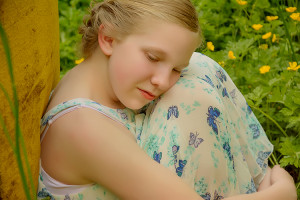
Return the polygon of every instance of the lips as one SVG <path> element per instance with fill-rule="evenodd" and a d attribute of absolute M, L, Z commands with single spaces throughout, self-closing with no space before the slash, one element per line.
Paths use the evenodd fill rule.
<path fill-rule="evenodd" d="M 153 100 L 157 97 L 156 96 L 149 92 L 141 89 L 139 88 L 138 88 L 141 93 L 143 97 L 149 100 Z"/>

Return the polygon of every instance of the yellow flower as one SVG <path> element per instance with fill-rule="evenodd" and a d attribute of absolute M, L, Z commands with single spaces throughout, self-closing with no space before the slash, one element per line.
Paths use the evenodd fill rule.
<path fill-rule="evenodd" d="M 259 48 L 264 50 L 268 49 L 268 44 L 261 44 L 259 47 Z"/>
<path fill-rule="evenodd" d="M 267 33 L 262 36 L 262 39 L 267 39 L 271 37 L 272 35 L 272 33 L 270 32 Z"/>
<path fill-rule="evenodd" d="M 241 0 L 236 0 L 236 2 L 240 5 L 246 5 L 247 3 L 247 1 Z"/>
<path fill-rule="evenodd" d="M 264 26 L 260 24 L 253 24 L 252 27 L 254 30 L 258 30 L 262 28 Z"/>
<path fill-rule="evenodd" d="M 273 34 L 272 41 L 273 43 L 276 42 L 276 34 Z"/>
<path fill-rule="evenodd" d="M 278 16 L 267 16 L 266 19 L 267 21 L 271 21 L 279 19 L 278 18 Z"/>
<path fill-rule="evenodd" d="M 300 67 L 300 65 L 297 66 L 297 62 L 289 62 L 289 68 L 288 66 L 287 70 L 294 71 L 298 70 Z"/>
<path fill-rule="evenodd" d="M 289 16 L 294 20 L 300 21 L 300 13 L 294 13 Z"/>
<path fill-rule="evenodd" d="M 225 62 L 224 61 L 221 61 L 217 63 L 224 68 L 225 64 Z"/>
<path fill-rule="evenodd" d="M 207 47 L 210 51 L 214 51 L 214 46 L 212 42 L 207 42 Z"/>
<path fill-rule="evenodd" d="M 233 51 L 229 51 L 228 56 L 230 59 L 236 59 L 236 57 L 234 55 Z"/>
<path fill-rule="evenodd" d="M 298 9 L 295 7 L 289 7 L 285 9 L 287 10 L 285 11 L 289 12 L 293 12 Z"/>
<path fill-rule="evenodd" d="M 261 67 L 260 66 L 259 70 L 261 74 L 264 74 L 270 71 L 270 66 L 266 65 L 265 65 Z"/>
<path fill-rule="evenodd" d="M 77 65 L 84 61 L 84 58 L 82 58 L 78 60 L 75 60 L 75 64 L 77 64 Z"/>

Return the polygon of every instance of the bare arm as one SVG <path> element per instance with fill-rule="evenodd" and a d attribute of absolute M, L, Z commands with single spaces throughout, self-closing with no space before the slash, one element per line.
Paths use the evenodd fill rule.
<path fill-rule="evenodd" d="M 269 188 L 271 185 L 271 173 L 272 169 L 269 167 L 268 166 L 267 171 L 264 177 L 264 178 L 260 184 L 258 190 L 259 191 L 263 191 L 265 189 Z"/>
<path fill-rule="evenodd" d="M 81 115 L 79 119 L 82 127 L 77 126 L 68 137 L 69 138 L 68 145 L 66 152 L 77 152 L 66 156 L 76 172 L 78 174 L 91 182 L 95 182 L 105 187 L 122 199 L 141 199 L 145 200 L 150 199 L 194 199 L 203 200 L 200 196 L 181 179 L 170 171 L 154 161 L 137 145 L 133 136 L 126 128 L 92 110 L 82 109 L 77 113 Z"/>
<path fill-rule="evenodd" d="M 154 161 L 137 145 L 131 133 L 124 127 L 92 110 L 82 109 L 79 113 L 81 117 L 77 118 L 83 126 L 79 127 L 67 137 L 69 139 L 67 152 L 77 152 L 66 156 L 71 160 L 68 160 L 75 169 L 76 173 L 88 180 L 98 183 L 107 188 L 122 199 L 197 199 L 201 200 L 201 197 L 181 179 L 170 171 Z M 259 192 L 252 194 L 238 195 L 233 197 L 225 198 L 227 200 L 292 200 L 296 200 L 293 182 L 287 172 L 280 168 L 275 167 L 272 171 L 271 176 L 271 187 L 265 189 Z"/>

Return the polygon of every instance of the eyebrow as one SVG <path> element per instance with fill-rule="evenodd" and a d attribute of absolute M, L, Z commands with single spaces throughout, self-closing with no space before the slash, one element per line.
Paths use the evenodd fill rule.
<path fill-rule="evenodd" d="M 143 49 L 146 51 L 152 51 L 162 56 L 166 56 L 167 54 L 165 51 L 159 48 L 152 47 L 148 47 Z"/>
<path fill-rule="evenodd" d="M 167 54 L 165 51 L 159 48 L 153 47 L 148 47 L 143 49 L 146 51 L 152 51 L 160 55 L 161 56 L 166 56 Z M 188 63 L 190 62 L 186 63 L 182 65 L 176 66 L 179 67 L 183 67 L 183 68 L 187 67 L 190 63 Z"/>

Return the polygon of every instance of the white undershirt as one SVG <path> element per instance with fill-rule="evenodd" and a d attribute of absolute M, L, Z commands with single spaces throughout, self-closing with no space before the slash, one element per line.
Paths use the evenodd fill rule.
<path fill-rule="evenodd" d="M 45 172 L 41 165 L 40 164 L 41 173 L 43 180 L 43 184 L 46 186 L 47 190 L 53 194 L 60 195 L 65 195 L 75 193 L 77 193 L 88 187 L 92 186 L 94 184 L 76 185 L 68 185 L 60 182 L 56 180 L 49 175 Z"/>

